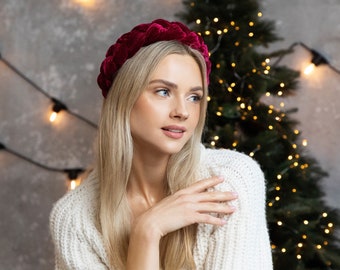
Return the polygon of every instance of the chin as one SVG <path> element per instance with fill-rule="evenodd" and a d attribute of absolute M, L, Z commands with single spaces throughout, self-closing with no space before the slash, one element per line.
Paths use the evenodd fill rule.
<path fill-rule="evenodd" d="M 163 148 L 162 146 L 162 150 L 163 152 L 171 155 L 179 153 L 183 148 L 184 148 L 185 144 L 176 142 L 177 143 L 170 143 L 166 145 L 165 144 Z"/>

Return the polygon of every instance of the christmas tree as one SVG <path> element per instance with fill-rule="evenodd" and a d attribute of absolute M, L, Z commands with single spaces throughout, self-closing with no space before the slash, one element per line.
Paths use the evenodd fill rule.
<path fill-rule="evenodd" d="M 263 100 L 266 96 L 283 99 L 298 89 L 299 72 L 278 64 L 274 61 L 292 52 L 288 49 L 267 53 L 268 44 L 281 40 L 275 33 L 274 22 L 263 19 L 257 0 L 184 0 L 184 12 L 178 14 L 180 19 L 189 25 L 203 37 L 211 53 L 212 70 L 209 89 L 210 93 L 209 100 L 207 124 L 204 141 L 209 147 L 235 149 L 248 154 L 259 162 L 267 181 L 267 212 L 273 256 L 274 268 L 278 270 L 309 269 L 340 269 L 340 256 L 339 241 L 334 232 L 336 225 L 340 223 L 337 211 L 327 206 L 322 199 L 324 195 L 319 185 L 321 180 L 327 175 L 313 158 L 309 157 L 304 148 L 305 141 L 301 139 L 297 124 L 292 115 L 297 109 L 285 110 L 284 106 L 267 105 Z"/>

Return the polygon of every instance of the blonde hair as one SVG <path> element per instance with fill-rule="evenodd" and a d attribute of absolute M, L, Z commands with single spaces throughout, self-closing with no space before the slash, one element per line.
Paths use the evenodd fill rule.
<path fill-rule="evenodd" d="M 133 57 L 126 61 L 118 72 L 107 97 L 103 104 L 98 137 L 98 153 L 97 170 L 100 186 L 98 224 L 103 236 L 111 266 L 116 269 L 125 269 L 129 239 L 131 214 L 126 195 L 126 189 L 131 169 L 133 153 L 133 142 L 130 130 L 130 113 L 136 101 L 147 84 L 150 75 L 161 60 L 168 55 L 172 54 L 191 55 L 200 67 L 203 84 L 204 94 L 201 105 L 201 109 L 199 122 L 193 135 L 180 152 L 172 155 L 168 164 L 167 173 L 168 186 L 166 187 L 168 196 L 196 181 L 195 175 L 200 156 L 200 143 L 205 120 L 207 92 L 206 67 L 204 59 L 199 52 L 176 41 L 161 41 L 140 49 Z M 193 248 L 195 241 L 196 225 L 192 225 L 171 233 L 162 238 L 160 245 L 160 261 L 162 269 L 192 269 L 196 267 L 193 258 Z"/>

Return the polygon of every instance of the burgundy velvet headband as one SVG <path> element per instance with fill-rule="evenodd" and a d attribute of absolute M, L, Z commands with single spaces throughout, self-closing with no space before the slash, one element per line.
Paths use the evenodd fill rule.
<path fill-rule="evenodd" d="M 209 77 L 211 66 L 208 49 L 201 36 L 191 30 L 183 24 L 179 22 L 169 22 L 162 19 L 158 19 L 146 24 L 141 24 L 135 27 L 129 32 L 124 34 L 118 39 L 116 43 L 110 46 L 102 63 L 100 69 L 100 74 L 98 75 L 97 82 L 102 91 L 103 96 L 106 98 L 117 72 L 125 62 L 125 61 L 133 56 L 140 48 L 159 41 L 163 41 L 176 40 L 197 50 L 201 53 L 205 60 L 207 68 L 207 79 L 209 83 Z"/>

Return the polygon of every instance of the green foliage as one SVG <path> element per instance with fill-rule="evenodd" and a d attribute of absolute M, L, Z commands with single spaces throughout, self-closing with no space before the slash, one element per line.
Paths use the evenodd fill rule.
<path fill-rule="evenodd" d="M 268 219 L 273 250 L 274 268 L 278 270 L 319 269 L 340 269 L 339 248 L 339 241 L 333 232 L 335 225 L 339 223 L 338 213 L 324 204 L 320 182 L 327 174 L 320 168 L 315 160 L 307 155 L 301 143 L 300 135 L 296 128 L 298 124 L 291 115 L 298 109 L 286 110 L 282 107 L 276 108 L 265 103 L 263 98 L 269 95 L 277 99 L 282 99 L 298 90 L 299 73 L 285 66 L 271 65 L 272 59 L 283 57 L 292 51 L 282 50 L 264 53 L 270 43 L 277 42 L 282 39 L 276 35 L 274 23 L 262 18 L 258 1 L 252 0 L 183 0 L 185 10 L 177 15 L 194 30 L 201 34 L 209 48 L 211 54 L 212 70 L 209 89 L 210 97 L 204 141 L 208 146 L 219 148 L 233 148 L 250 155 L 259 162 L 267 181 Z"/>

